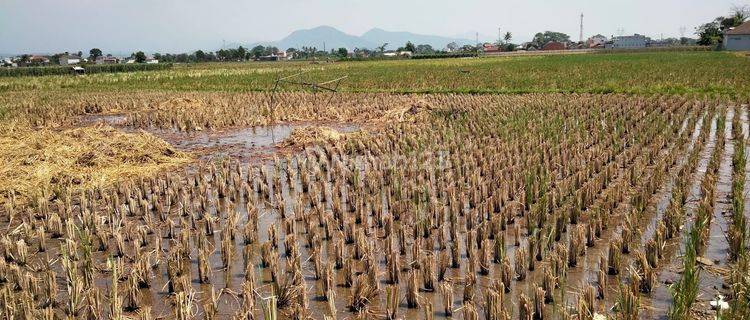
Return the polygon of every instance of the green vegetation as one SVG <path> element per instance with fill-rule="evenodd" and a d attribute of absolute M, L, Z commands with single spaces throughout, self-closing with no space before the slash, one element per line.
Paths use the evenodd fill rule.
<path fill-rule="evenodd" d="M 129 72 L 144 71 L 167 70 L 172 68 L 172 64 L 147 64 L 140 63 L 136 64 L 121 64 L 83 65 L 87 74 Z M 50 67 L 35 67 L 13 68 L 0 68 L 0 77 L 44 76 L 72 75 L 71 67 L 61 66 L 52 66 Z M 1 88 L 3 81 L 0 81 Z"/>
<path fill-rule="evenodd" d="M 685 251 L 683 257 L 683 273 L 682 278 L 671 287 L 674 302 L 668 313 L 669 319 L 677 320 L 678 319 L 687 319 L 691 308 L 698 294 L 699 270 L 696 265 L 696 259 L 698 255 L 698 248 L 700 245 L 700 237 L 699 233 L 702 228 L 706 227 L 706 220 L 702 219 L 698 219 L 690 230 L 685 243 Z"/>
<path fill-rule="evenodd" d="M 719 94 L 747 97 L 750 90 L 750 58 L 722 52 L 650 52 L 640 53 L 587 54 L 522 57 L 498 57 L 474 59 L 401 60 L 324 63 L 296 62 L 195 64 L 177 65 L 172 69 L 146 73 L 88 75 L 84 77 L 52 76 L 31 80 L 10 78 L 0 79 L 0 91 L 29 90 L 53 90 L 62 89 L 77 92 L 98 92 L 155 90 L 178 91 L 218 91 L 241 92 L 270 90 L 276 77 L 292 75 L 303 69 L 305 81 L 325 81 L 345 75 L 349 77 L 340 85 L 343 92 L 440 93 L 522 93 L 545 92 L 576 93 L 690 94 L 712 95 Z M 288 85 L 285 90 L 300 90 Z"/>

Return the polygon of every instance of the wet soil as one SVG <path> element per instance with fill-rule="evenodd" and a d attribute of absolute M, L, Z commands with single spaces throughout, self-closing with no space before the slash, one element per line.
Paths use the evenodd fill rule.
<path fill-rule="evenodd" d="M 295 129 L 309 124 L 301 123 L 210 132 L 182 133 L 171 131 L 149 131 L 182 150 L 194 152 L 202 160 L 211 160 L 229 156 L 244 163 L 267 163 L 276 154 L 287 152 L 292 153 L 299 150 L 285 150 L 276 146 Z M 599 257 L 607 251 L 607 243 L 620 231 L 619 227 L 610 227 L 594 247 L 590 248 L 578 267 L 571 269 L 564 289 L 559 297 L 559 305 L 549 305 L 550 313 L 559 315 L 559 308 L 573 305 L 583 284 L 595 282 L 594 272 L 599 269 Z M 204 296 L 213 288 L 228 288 L 220 294 L 220 318 L 227 318 L 235 312 L 239 305 L 236 295 L 244 278 L 245 272 L 242 259 L 235 259 L 228 271 L 216 266 L 221 266 L 221 256 L 217 251 L 210 257 L 213 270 L 212 284 L 204 285 L 193 281 L 193 288 Z M 656 208 L 639 222 L 644 231 L 641 238 L 642 243 L 652 235 L 670 200 L 674 174 L 684 162 L 684 155 L 676 167 L 671 168 L 672 175 L 653 197 L 651 203 Z M 157 276 L 152 283 L 152 288 L 141 290 L 147 305 L 151 305 L 156 315 L 171 318 L 171 298 L 166 291 L 166 270 L 163 265 L 154 272 Z M 710 138 L 701 155 L 688 203 L 693 211 L 700 196 L 700 185 L 715 143 L 716 119 L 712 119 Z M 531 292 L 541 280 L 542 263 L 538 263 L 535 272 L 530 272 L 526 281 L 514 281 L 513 290 L 506 297 L 505 307 L 516 316 L 519 294 Z M 646 304 L 642 317 L 648 319 L 662 319 L 672 298 L 665 285 L 659 285 Z M 320 300 L 318 289 L 319 284 L 312 275 L 309 264 L 304 264 L 305 280 L 313 318 L 322 318 L 328 308 L 327 302 Z M 679 277 L 673 265 L 679 265 L 679 254 L 680 245 L 677 240 L 669 243 L 668 252 L 672 262 L 659 275 L 659 284 L 668 283 Z M 279 216 L 272 202 L 261 208 L 259 227 L 259 239 L 268 239 L 268 227 L 278 222 Z M 466 262 L 456 269 L 449 269 L 447 277 L 454 281 L 454 309 L 461 305 L 462 276 L 466 274 Z M 335 304 L 341 318 L 353 315 L 347 311 L 349 288 L 337 285 Z M 484 290 L 500 273 L 500 264 L 492 264 L 491 277 L 478 276 L 477 299 L 482 300 Z M 124 117 L 116 115 L 87 117 L 88 124 L 100 122 L 120 127 L 127 121 Z M 608 297 L 600 308 L 602 313 L 612 307 L 619 277 L 608 277 Z M 302 182 L 297 181 L 298 188 L 291 188 L 284 182 L 281 190 L 288 207 L 293 207 Z M 437 317 L 443 317 L 441 297 L 436 292 L 423 292 L 419 295 L 432 302 Z M 265 285 L 258 288 L 258 294 L 263 297 L 270 296 L 269 271 L 258 267 L 257 274 Z M 407 309 L 405 301 L 401 301 L 398 317 L 405 319 L 423 318 L 423 311 L 416 309 Z M 323 124 L 343 132 L 352 132 L 361 129 L 361 124 Z M 693 131 L 685 156 L 692 150 L 700 132 L 701 122 L 706 120 L 701 118 Z M 517 248 L 512 242 L 512 236 L 507 231 L 505 249 L 512 262 Z M 726 249 L 717 242 L 718 247 L 708 251 L 712 257 L 722 256 Z M 209 239 L 215 247 L 219 247 L 222 229 Z M 731 193 L 731 152 L 725 149 L 724 157 L 729 159 L 729 189 Z M 191 264 L 192 274 L 197 274 L 197 253 L 193 252 Z M 325 261 L 333 248 L 326 241 L 322 253 Z M 310 248 L 301 247 L 302 258 L 310 256 Z M 257 261 L 259 248 L 254 244 L 250 250 Z M 237 242 L 235 253 L 240 255 L 245 246 Z M 243 206 L 238 204 L 237 208 L 242 218 L 247 214 Z M 712 223 L 712 240 L 714 235 L 713 225 L 721 231 L 722 223 Z M 162 250 L 168 253 L 170 244 L 164 240 Z M 377 305 L 383 305 L 385 297 L 381 294 Z M 406 291 L 405 281 L 402 281 L 400 293 Z M 731 119 L 727 119 L 727 130 L 731 130 Z M 378 248 L 385 248 L 383 241 L 378 241 Z M 99 285 L 109 287 L 105 278 Z M 380 260 L 381 270 L 385 269 L 385 262 Z M 720 199 L 721 187 L 717 191 L 717 199 Z M 286 259 L 282 258 L 279 265 L 285 265 Z M 680 131 L 686 130 L 686 121 Z M 256 197 L 256 203 L 265 203 Z M 521 245 L 525 246 L 527 239 L 523 239 Z M 357 264 L 354 269 L 360 270 L 361 266 Z M 280 252 L 284 243 L 280 240 Z M 733 145 L 728 138 L 727 146 Z"/>
<path fill-rule="evenodd" d="M 372 129 L 374 126 L 364 124 L 327 122 L 297 122 L 265 126 L 238 128 L 232 128 L 220 130 L 187 132 L 182 132 L 174 130 L 150 129 L 144 130 L 165 140 L 179 150 L 190 152 L 197 156 L 199 160 L 208 161 L 230 157 L 239 160 L 242 164 L 267 162 L 275 156 L 296 153 L 300 148 L 280 147 L 278 144 L 287 139 L 294 130 L 308 126 L 324 126 L 329 127 L 341 133 L 351 133 L 368 128 Z M 127 132 L 136 132 L 142 130 L 127 126 L 127 115 L 119 114 L 109 115 L 90 115 L 82 116 L 79 120 L 80 125 L 106 124 Z"/>

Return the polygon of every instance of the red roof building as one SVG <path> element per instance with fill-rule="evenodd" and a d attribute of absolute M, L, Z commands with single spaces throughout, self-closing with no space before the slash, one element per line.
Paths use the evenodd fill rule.
<path fill-rule="evenodd" d="M 500 52 L 503 50 L 497 46 L 493 44 L 488 43 L 484 43 L 486 44 L 483 44 L 483 52 L 488 53 Z"/>
<path fill-rule="evenodd" d="M 566 49 L 566 45 L 564 43 L 560 42 L 551 41 L 547 43 L 542 47 L 542 50 L 546 51 L 555 50 L 564 50 Z"/>

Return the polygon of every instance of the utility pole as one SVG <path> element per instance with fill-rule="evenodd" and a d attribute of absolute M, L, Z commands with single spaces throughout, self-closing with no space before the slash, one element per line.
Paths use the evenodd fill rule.
<path fill-rule="evenodd" d="M 477 31 L 475 34 L 475 36 L 477 48 L 478 50 L 479 46 L 478 33 Z"/>
<path fill-rule="evenodd" d="M 501 29 L 502 28 L 498 27 L 498 44 L 502 43 L 503 39 L 503 35 L 502 34 Z"/>
<path fill-rule="evenodd" d="M 585 14 L 581 13 L 580 18 L 580 27 L 579 42 L 583 43 L 583 23 L 584 15 Z"/>

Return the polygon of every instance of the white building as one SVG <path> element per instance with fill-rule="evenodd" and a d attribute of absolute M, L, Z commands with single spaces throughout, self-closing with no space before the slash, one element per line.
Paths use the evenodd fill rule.
<path fill-rule="evenodd" d="M 17 67 L 17 63 L 16 63 L 10 58 L 2 58 L 4 59 L 0 60 L 0 66 L 5 67 Z"/>
<path fill-rule="evenodd" d="M 632 36 L 623 36 L 613 37 L 611 43 L 607 48 L 622 49 L 630 49 L 645 48 L 651 39 L 643 35 L 635 34 Z"/>
<path fill-rule="evenodd" d="M 98 64 L 116 64 L 120 62 L 120 59 L 116 57 L 109 55 L 107 56 L 100 56 L 96 58 L 95 63 Z"/>
<path fill-rule="evenodd" d="M 737 27 L 726 32 L 723 43 L 726 50 L 737 51 L 750 51 L 750 20 Z"/>
<path fill-rule="evenodd" d="M 598 35 L 593 36 L 587 40 L 587 47 L 590 48 L 604 47 L 606 42 L 608 41 L 607 37 L 600 34 L 596 34 Z"/>
<path fill-rule="evenodd" d="M 73 65 L 81 63 L 82 59 L 81 57 L 73 55 L 64 55 L 59 58 L 59 61 L 60 65 L 64 66 Z"/>

